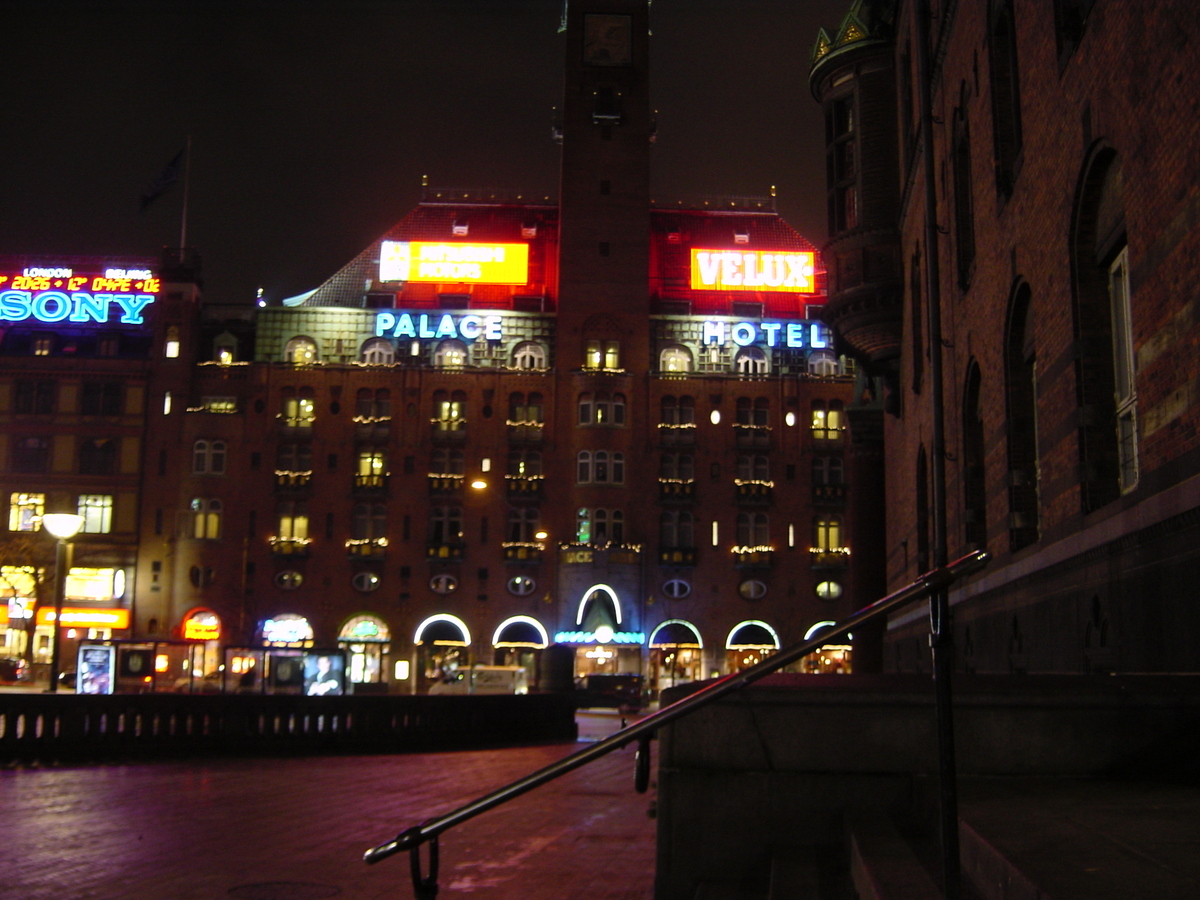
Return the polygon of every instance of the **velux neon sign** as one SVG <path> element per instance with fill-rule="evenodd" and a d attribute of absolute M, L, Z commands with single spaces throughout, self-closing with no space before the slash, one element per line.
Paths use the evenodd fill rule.
<path fill-rule="evenodd" d="M 117 323 L 125 325 L 139 325 L 144 323 L 143 312 L 154 300 L 161 287 L 160 281 L 149 270 L 109 268 L 98 274 L 79 274 L 69 267 L 27 267 L 19 273 L 0 273 L 0 322 L 17 322 L 31 319 L 48 324 L 67 322 L 74 324 L 98 323 L 105 324 L 115 317 Z"/>
<path fill-rule="evenodd" d="M 742 291 L 784 291 L 806 293 L 815 293 L 815 254 L 810 252 L 741 251 L 706 249 L 691 249 L 691 289 L 698 290 Z"/>

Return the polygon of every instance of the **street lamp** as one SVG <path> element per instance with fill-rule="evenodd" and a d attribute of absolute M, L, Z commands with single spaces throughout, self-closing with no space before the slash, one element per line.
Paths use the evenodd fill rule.
<path fill-rule="evenodd" d="M 78 514 L 61 513 L 42 515 L 42 525 L 57 541 L 54 597 L 55 601 L 55 611 L 51 655 L 49 692 L 57 692 L 60 663 L 60 627 L 67 575 L 72 562 L 73 548 L 70 541 L 84 525 L 84 518 Z"/>

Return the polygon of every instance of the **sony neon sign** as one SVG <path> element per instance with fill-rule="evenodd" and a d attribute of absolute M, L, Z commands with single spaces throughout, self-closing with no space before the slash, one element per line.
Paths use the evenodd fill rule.
<path fill-rule="evenodd" d="M 490 284 L 526 284 L 528 279 L 528 243 L 474 244 L 451 242 L 382 241 L 379 268 L 379 280 L 383 282 L 469 283 Z"/>
<path fill-rule="evenodd" d="M 809 252 L 740 251 L 708 249 L 691 249 L 691 288 L 699 290 L 746 291 L 785 291 L 807 293 L 815 293 L 815 253 Z"/>
<path fill-rule="evenodd" d="M 788 322 L 778 321 L 753 322 L 749 321 L 730 322 L 717 320 L 705 320 L 702 329 L 702 343 L 706 346 L 726 346 L 729 342 L 745 347 L 761 342 L 770 347 L 825 349 L 831 345 L 831 337 L 823 323 L 805 320 Z"/>
<path fill-rule="evenodd" d="M 399 312 L 381 312 L 376 315 L 375 336 L 382 337 L 417 339 L 458 339 L 473 341 L 482 338 L 488 341 L 498 341 L 503 340 L 502 317 L 497 315 L 481 316 L 472 314 L 457 316 L 449 314 L 438 314 Z"/>
<path fill-rule="evenodd" d="M 67 322 L 76 324 L 97 323 L 105 324 L 115 317 L 118 324 L 143 325 L 143 312 L 161 290 L 161 282 L 150 269 L 108 267 L 99 272 L 79 272 L 69 266 L 26 266 L 19 272 L 0 273 L 0 321 L 15 322 L 31 319 L 48 324 Z"/>

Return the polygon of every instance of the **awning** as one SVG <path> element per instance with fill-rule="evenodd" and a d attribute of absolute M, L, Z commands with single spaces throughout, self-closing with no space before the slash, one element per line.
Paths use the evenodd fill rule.
<path fill-rule="evenodd" d="M 701 649 L 703 645 L 700 637 L 695 627 L 686 621 L 678 620 L 670 620 L 663 623 L 651 634 L 650 648 L 679 647 Z"/>
<path fill-rule="evenodd" d="M 726 649 L 779 649 L 778 637 L 766 623 L 758 621 L 748 621 L 736 626 L 730 633 L 726 642 Z"/>

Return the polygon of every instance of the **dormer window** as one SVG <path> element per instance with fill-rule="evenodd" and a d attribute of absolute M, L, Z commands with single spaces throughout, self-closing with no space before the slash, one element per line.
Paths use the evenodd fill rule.
<path fill-rule="evenodd" d="M 452 225 L 452 234 L 455 236 L 467 236 L 469 231 L 468 223 L 464 221 L 459 221 L 455 220 Z"/>
<path fill-rule="evenodd" d="M 522 225 L 521 230 L 521 237 L 527 239 L 537 238 L 538 225 L 535 222 L 534 224 Z"/>
<path fill-rule="evenodd" d="M 750 236 L 748 231 L 734 231 L 734 242 L 737 244 L 749 244 L 750 240 Z"/>

